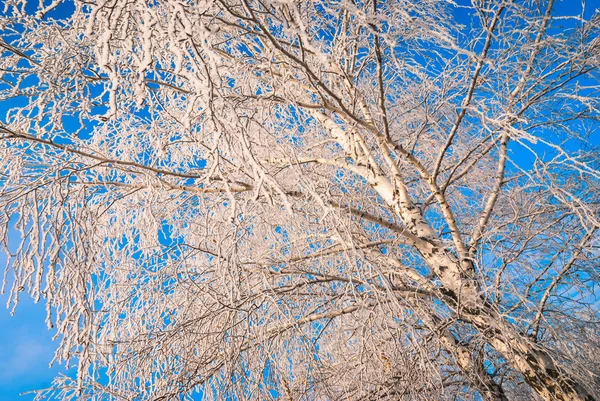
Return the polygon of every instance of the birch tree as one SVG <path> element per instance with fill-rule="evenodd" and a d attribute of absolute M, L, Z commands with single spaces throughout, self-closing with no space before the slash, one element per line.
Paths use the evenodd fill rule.
<path fill-rule="evenodd" d="M 75 2 L 6 0 L 0 24 L 0 190 L 0 236 L 7 258 L 2 289 L 13 312 L 24 293 L 47 305 L 47 324 L 59 340 L 54 362 L 77 366 L 76 377 L 59 377 L 52 389 L 38 392 L 38 397 L 71 400 L 281 399 L 286 400 L 534 400 L 590 401 L 600 399 L 600 319 L 598 298 L 600 205 L 599 108 L 600 16 L 590 4 L 547 0 L 333 0 L 96 0 Z"/>

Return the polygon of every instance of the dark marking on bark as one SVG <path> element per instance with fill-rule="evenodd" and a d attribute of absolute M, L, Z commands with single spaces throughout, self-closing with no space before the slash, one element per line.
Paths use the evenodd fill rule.
<path fill-rule="evenodd" d="M 456 301 L 457 297 L 455 292 L 453 290 L 446 288 L 440 288 L 440 292 L 445 296 L 448 297 L 454 301 Z"/>

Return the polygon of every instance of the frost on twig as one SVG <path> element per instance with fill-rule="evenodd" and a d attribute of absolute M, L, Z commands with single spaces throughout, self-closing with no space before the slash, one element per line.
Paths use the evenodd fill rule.
<path fill-rule="evenodd" d="M 37 397 L 67 400 L 279 399 L 302 400 L 599 400 L 598 226 L 600 221 L 598 143 L 598 18 L 583 1 L 575 16 L 564 15 L 552 0 L 543 2 L 335 1 L 174 0 L 73 2 L 40 1 L 36 14 L 25 1 L 6 1 L 0 24 L 0 242 L 7 261 L 3 271 L 2 298 L 14 312 L 25 294 L 46 305 L 47 323 L 59 339 L 54 362 L 78 367 L 73 377 L 60 377 Z"/>

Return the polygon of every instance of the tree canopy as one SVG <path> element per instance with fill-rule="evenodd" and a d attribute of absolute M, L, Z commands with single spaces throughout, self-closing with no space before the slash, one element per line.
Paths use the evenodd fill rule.
<path fill-rule="evenodd" d="M 54 361 L 78 366 L 76 377 L 62 377 L 38 397 L 80 400 L 274 399 L 289 400 L 600 400 L 599 240 L 600 214 L 599 112 L 600 14 L 587 4 L 549 0 L 106 0 L 44 1 L 6 0 L 0 19 L 0 218 L 0 238 L 7 260 L 2 288 L 14 310 L 24 292 L 47 305 L 47 325 L 61 338 Z"/>

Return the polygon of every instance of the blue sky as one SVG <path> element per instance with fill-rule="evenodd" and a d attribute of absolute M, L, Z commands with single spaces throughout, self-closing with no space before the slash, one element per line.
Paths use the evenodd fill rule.
<path fill-rule="evenodd" d="M 0 296 L 0 358 L 2 362 L 0 370 L 0 401 L 26 401 L 33 400 L 34 394 L 29 394 L 18 397 L 23 392 L 49 387 L 52 381 L 61 371 L 65 372 L 64 366 L 57 366 L 49 367 L 57 343 L 51 340 L 55 332 L 47 329 L 45 322 L 46 312 L 43 302 L 35 304 L 31 298 L 27 296 L 22 297 L 15 314 L 11 317 L 10 310 L 5 307 L 8 297 L 4 295 Z M 4 267 L 7 258 L 0 252 L 0 266 Z"/>
<path fill-rule="evenodd" d="M 14 316 L 10 316 L 10 311 L 4 307 L 7 300 L 7 295 L 0 295 L 0 362 L 0 401 L 11 401 L 18 400 L 28 401 L 33 399 L 32 393 L 19 398 L 19 394 L 28 391 L 48 387 L 59 372 L 64 371 L 64 367 L 60 366 L 48 367 L 58 343 L 52 341 L 53 331 L 48 330 L 45 324 L 45 308 L 43 303 L 36 304 L 29 298 L 24 296 L 20 303 Z M 557 10 L 561 14 L 568 10 L 572 12 L 573 7 L 579 8 L 578 1 L 574 0 L 557 1 Z M 591 11 L 600 7 L 600 0 L 588 0 L 588 10 Z M 0 272 L 4 265 L 6 260 L 4 255 L 0 253 Z M 5 111 L 5 105 L 0 104 L 0 118 L 3 118 Z"/>
<path fill-rule="evenodd" d="M 49 363 L 52 359 L 56 343 L 52 342 L 52 332 L 48 330 L 44 322 L 45 316 L 44 306 L 40 303 L 36 305 L 30 298 L 24 298 L 18 308 L 18 312 L 13 317 L 6 308 L 0 309 L 0 358 L 2 365 L 0 372 L 0 401 L 31 400 L 35 397 L 31 394 L 19 397 L 20 393 L 34 389 L 48 387 L 54 378 L 60 371 L 59 367 L 48 368 Z M 2 303 L 6 303 L 6 296 L 1 296 Z"/>

